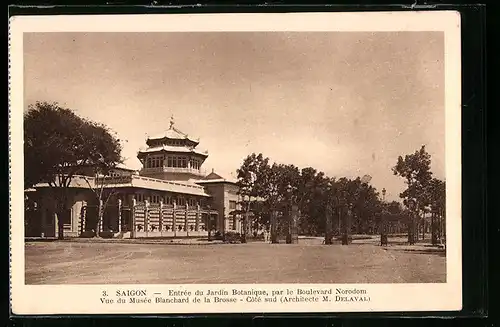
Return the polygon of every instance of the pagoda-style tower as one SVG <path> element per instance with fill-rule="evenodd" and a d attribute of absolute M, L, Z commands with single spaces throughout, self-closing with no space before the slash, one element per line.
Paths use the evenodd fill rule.
<path fill-rule="evenodd" d="M 148 137 L 146 141 L 148 149 L 139 151 L 137 156 L 143 166 L 139 174 L 142 176 L 162 179 L 167 180 L 179 180 L 200 179 L 203 175 L 200 170 L 203 163 L 208 156 L 208 153 L 196 149 L 200 141 L 190 138 L 185 134 L 174 127 L 174 121 L 172 116 L 170 123 L 170 127 L 164 134 L 153 137 Z"/>

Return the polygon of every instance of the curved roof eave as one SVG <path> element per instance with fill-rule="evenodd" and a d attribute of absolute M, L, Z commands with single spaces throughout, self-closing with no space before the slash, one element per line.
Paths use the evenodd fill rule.
<path fill-rule="evenodd" d="M 146 140 L 146 142 L 153 140 L 153 141 L 166 140 L 187 140 L 197 145 L 199 144 L 199 141 L 186 136 L 184 137 L 169 137 L 165 135 L 161 136 L 153 137 L 148 137 Z"/>
<path fill-rule="evenodd" d="M 173 153 L 192 154 L 198 155 L 202 157 L 207 158 L 208 157 L 208 153 L 204 153 L 199 151 L 191 151 L 193 150 L 187 151 L 183 151 L 179 149 L 172 149 L 168 150 L 164 148 L 159 148 L 161 149 L 154 149 L 149 151 L 147 150 L 139 150 L 137 155 L 139 156 L 148 154 L 149 153 L 160 152 Z"/>

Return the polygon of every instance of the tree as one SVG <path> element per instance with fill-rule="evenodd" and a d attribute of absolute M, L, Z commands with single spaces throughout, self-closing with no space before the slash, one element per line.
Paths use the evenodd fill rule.
<path fill-rule="evenodd" d="M 109 161 L 105 163 L 104 156 L 100 164 L 97 164 L 90 168 L 93 173 L 93 179 L 89 180 L 85 175 L 84 178 L 88 186 L 92 191 L 96 198 L 98 205 L 98 218 L 96 222 L 95 229 L 95 237 L 100 237 L 100 233 L 103 222 L 104 213 L 110 199 L 116 192 L 115 188 L 109 188 L 109 179 L 111 170 L 116 167 L 117 162 Z"/>
<path fill-rule="evenodd" d="M 300 170 L 295 165 L 278 165 L 279 177 L 278 182 L 279 204 L 282 209 L 283 215 L 281 216 L 285 218 L 285 220 L 281 222 L 282 227 L 286 228 L 286 243 L 292 243 L 292 229 L 296 226 L 292 212 L 293 206 L 297 204 L 297 200 L 299 196 Z"/>
<path fill-rule="evenodd" d="M 431 235 L 432 244 L 437 244 L 438 240 L 441 236 L 444 228 L 442 223 L 444 219 L 446 208 L 446 186 L 445 182 L 440 180 L 434 177 L 429 184 L 428 191 L 430 204 L 431 218 Z"/>
<path fill-rule="evenodd" d="M 373 232 L 376 215 L 380 213 L 382 204 L 376 190 L 373 186 L 363 182 L 358 178 L 352 182 L 355 186 L 354 190 L 353 207 L 353 223 L 355 232 L 359 234 L 367 233 L 371 229 Z"/>
<path fill-rule="evenodd" d="M 56 213 L 58 217 L 58 238 L 62 239 L 64 235 L 63 221 L 61 218 L 67 210 L 69 190 L 76 175 L 84 173 L 88 167 L 108 167 L 120 161 L 121 146 L 118 140 L 112 136 L 109 130 L 106 126 L 79 117 L 70 109 L 61 107 L 57 103 L 38 102 L 30 106 L 24 116 L 24 153 L 25 187 L 30 187 L 42 182 L 48 183 L 53 192 L 56 205 Z"/>
<path fill-rule="evenodd" d="M 315 235 L 324 232 L 326 227 L 324 221 L 326 210 L 325 196 L 327 191 L 326 188 L 328 181 L 323 172 L 317 172 L 314 168 L 309 167 L 301 169 L 300 179 L 298 187 L 298 203 L 302 218 L 300 225 L 302 230 L 309 234 Z"/>
<path fill-rule="evenodd" d="M 338 210 L 338 206 L 339 188 L 334 177 L 329 179 L 324 179 L 325 183 L 322 185 L 323 193 L 321 198 L 324 202 L 325 212 L 324 211 L 325 223 L 325 237 L 324 244 L 328 245 L 333 243 L 333 217 L 336 210 Z"/>
<path fill-rule="evenodd" d="M 241 202 L 240 203 L 243 208 L 242 212 L 243 214 L 243 224 L 242 243 L 246 243 L 246 238 L 248 231 L 248 217 L 252 204 L 262 192 L 264 172 L 268 167 L 269 159 L 263 156 L 261 153 L 257 155 L 253 153 L 244 159 L 242 166 L 237 171 L 237 176 L 238 180 L 237 184 L 239 188 L 239 194 L 241 198 Z"/>
<path fill-rule="evenodd" d="M 278 212 L 277 210 L 279 205 L 283 199 L 282 187 L 283 182 L 281 179 L 283 174 L 283 170 L 281 164 L 273 163 L 270 167 L 268 166 L 263 172 L 262 184 L 261 191 L 261 195 L 266 203 L 270 211 L 271 243 L 278 243 Z"/>
<path fill-rule="evenodd" d="M 432 172 L 430 171 L 431 157 L 425 149 L 425 146 L 423 146 L 412 154 L 403 157 L 399 155 L 396 165 L 392 168 L 394 175 L 398 175 L 404 178 L 407 188 L 400 195 L 406 205 L 412 208 L 417 219 L 417 224 L 412 219 L 409 223 L 409 226 L 417 225 L 420 219 L 420 214 L 424 212 L 426 207 L 429 203 L 428 188 L 432 178 Z M 409 237 L 409 242 L 413 244 L 412 235 L 415 235 L 415 230 L 408 233 Z"/>

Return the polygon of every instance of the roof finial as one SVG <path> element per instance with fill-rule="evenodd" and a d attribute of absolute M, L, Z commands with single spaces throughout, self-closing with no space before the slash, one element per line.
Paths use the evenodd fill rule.
<path fill-rule="evenodd" d="M 172 129 L 175 122 L 174 121 L 174 116 L 172 115 L 170 119 L 170 129 Z"/>

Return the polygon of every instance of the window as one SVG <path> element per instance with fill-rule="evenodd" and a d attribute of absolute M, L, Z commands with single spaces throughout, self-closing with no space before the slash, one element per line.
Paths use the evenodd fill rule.
<path fill-rule="evenodd" d="M 229 209 L 232 210 L 236 210 L 236 203 L 237 205 L 236 201 L 229 201 Z"/>
<path fill-rule="evenodd" d="M 172 204 L 172 197 L 170 196 L 165 196 L 164 199 L 164 203 L 170 205 Z"/>
<path fill-rule="evenodd" d="M 185 198 L 181 197 L 177 197 L 177 205 L 183 206 L 187 203 L 186 202 Z"/>
<path fill-rule="evenodd" d="M 180 140 L 173 140 L 169 142 L 170 144 L 171 145 L 175 146 L 182 145 L 182 141 Z"/>
<path fill-rule="evenodd" d="M 186 157 L 180 157 L 180 167 L 183 168 L 187 168 L 187 161 Z"/>
<path fill-rule="evenodd" d="M 72 210 L 71 208 L 69 209 L 65 209 L 63 212 L 61 217 L 58 218 L 61 219 L 64 225 L 65 224 L 71 224 L 71 220 Z"/>
<path fill-rule="evenodd" d="M 144 194 L 138 193 L 136 194 L 135 195 L 135 200 L 138 202 L 144 202 Z"/>
<path fill-rule="evenodd" d="M 163 156 L 152 156 L 147 158 L 146 168 L 158 168 L 163 166 L 163 160 L 164 160 Z"/>
<path fill-rule="evenodd" d="M 169 156 L 167 159 L 167 165 L 168 167 L 179 168 L 187 168 L 187 164 L 188 160 L 187 157 L 175 156 Z"/>
<path fill-rule="evenodd" d="M 158 195 L 152 195 L 151 198 L 151 203 L 159 203 L 160 201 L 160 196 Z"/>
<path fill-rule="evenodd" d="M 199 161 L 196 159 L 190 159 L 190 167 L 193 169 L 199 169 Z"/>
<path fill-rule="evenodd" d="M 197 199 L 193 198 L 190 198 L 188 202 L 189 206 L 192 207 L 196 207 L 198 203 Z"/>

